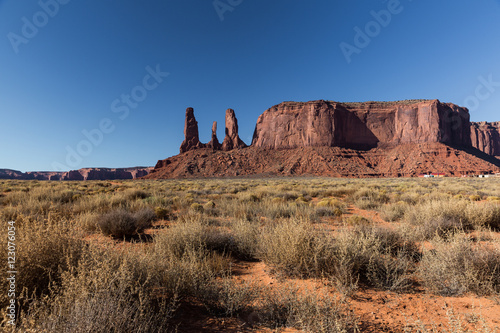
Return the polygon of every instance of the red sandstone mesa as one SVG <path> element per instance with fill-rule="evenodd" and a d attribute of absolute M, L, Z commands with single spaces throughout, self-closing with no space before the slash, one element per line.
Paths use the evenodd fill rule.
<path fill-rule="evenodd" d="M 308 102 L 284 102 L 272 107 L 258 117 L 251 146 L 247 147 L 239 138 L 237 121 L 233 109 L 226 110 L 226 135 L 220 148 L 216 148 L 215 123 L 212 129 L 212 140 L 206 145 L 199 143 L 197 125 L 192 110 L 186 114 L 185 139 L 181 147 L 181 154 L 158 162 L 155 168 L 146 178 L 170 178 L 255 175 L 308 175 L 354 177 L 411 176 L 431 172 L 444 172 L 449 175 L 459 175 L 500 172 L 500 160 L 489 158 L 483 153 L 500 157 L 500 136 L 499 123 L 471 123 L 468 109 L 449 103 L 442 103 L 438 100 L 413 100 L 388 102 L 342 103 L 321 100 Z"/>
<path fill-rule="evenodd" d="M 359 149 L 369 149 L 379 146 L 393 146 L 398 144 L 409 143 L 439 142 L 459 146 L 470 146 L 470 140 L 469 115 L 467 109 L 459 107 L 453 104 L 445 104 L 436 100 L 402 103 L 390 102 L 342 103 L 319 100 L 305 103 L 285 102 L 268 109 L 258 118 L 251 146 L 272 149 L 311 146 L 335 146 Z"/>

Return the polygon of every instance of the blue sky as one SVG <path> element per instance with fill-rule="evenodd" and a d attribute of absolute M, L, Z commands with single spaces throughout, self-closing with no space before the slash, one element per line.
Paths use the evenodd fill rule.
<path fill-rule="evenodd" d="M 0 167 L 25 171 L 38 170 L 77 169 L 83 167 L 119 167 L 154 165 L 156 161 L 177 154 L 183 135 L 185 108 L 194 107 L 203 143 L 209 141 L 212 121 L 218 121 L 218 139 L 223 140 L 225 109 L 233 107 L 238 118 L 241 138 L 249 145 L 257 117 L 266 109 L 283 101 L 306 101 L 320 99 L 344 101 L 393 100 L 427 98 L 471 107 L 471 120 L 500 121 L 500 0 L 455 1 L 407 0 L 366 1 L 298 0 L 162 0 L 138 1 L 0 0 Z M 340 45 L 350 50 L 357 49 L 346 57 Z"/>

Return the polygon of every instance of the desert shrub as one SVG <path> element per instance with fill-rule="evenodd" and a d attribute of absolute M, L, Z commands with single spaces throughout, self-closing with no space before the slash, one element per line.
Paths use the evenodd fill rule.
<path fill-rule="evenodd" d="M 131 190 L 126 190 L 124 193 L 125 198 L 128 200 L 146 199 L 146 197 L 147 199 L 150 195 L 151 194 L 143 190 L 137 189 L 129 189 Z"/>
<path fill-rule="evenodd" d="M 438 201 L 425 201 L 409 208 L 405 213 L 404 222 L 413 226 L 415 235 L 420 239 L 430 239 L 437 235 L 443 237 L 458 231 L 463 230 L 472 229 L 472 222 L 467 218 L 466 213 L 468 206 L 470 202 L 464 200 L 460 201 L 454 200 L 440 200 Z"/>
<path fill-rule="evenodd" d="M 30 223 L 16 223 L 16 269 L 21 273 L 16 276 L 16 289 L 18 305 L 24 310 L 29 306 L 30 300 L 34 297 L 46 297 L 50 292 L 50 287 L 56 286 L 61 283 L 63 273 L 71 269 L 79 259 L 85 247 L 84 242 L 67 221 L 62 221 L 49 225 L 39 221 L 34 221 Z M 7 269 L 0 272 L 0 288 L 7 291 Z M 0 297 L 0 305 L 2 309 L 6 309 L 8 300 L 6 291 Z M 7 263 L 7 251 L 0 251 L 0 258 L 3 262 Z M 3 249 L 7 249 L 7 237 L 2 237 L 0 243 Z M 7 229 L 5 225 L 5 234 Z"/>
<path fill-rule="evenodd" d="M 259 237 L 260 235 L 259 224 L 241 220 L 237 220 L 230 223 L 230 228 L 234 239 L 234 243 L 237 249 L 238 254 L 241 258 L 249 260 L 254 259 L 257 257 L 259 246 Z"/>
<path fill-rule="evenodd" d="M 343 221 L 348 225 L 358 226 L 361 225 L 369 225 L 370 223 L 371 222 L 367 219 L 361 216 L 357 215 L 351 215 L 347 217 L 345 217 Z"/>
<path fill-rule="evenodd" d="M 208 201 L 203 205 L 203 209 L 204 213 L 205 214 L 209 216 L 218 216 L 220 215 L 220 211 L 216 208 L 216 204 L 212 201 Z"/>
<path fill-rule="evenodd" d="M 138 226 L 138 232 L 142 231 L 146 228 L 151 226 L 151 224 L 157 217 L 155 212 L 150 208 L 143 208 L 133 213 L 133 216 L 136 221 L 136 225 Z"/>
<path fill-rule="evenodd" d="M 199 251 L 205 249 L 205 231 L 208 226 L 204 224 L 199 220 L 194 219 L 187 221 L 180 221 L 170 228 L 169 227 L 168 232 L 158 234 L 155 238 L 156 253 L 161 253 L 168 258 L 181 258 L 184 254 L 190 250 Z"/>
<path fill-rule="evenodd" d="M 420 198 L 420 194 L 419 193 L 411 192 L 405 192 L 399 196 L 398 201 L 402 201 L 410 205 L 414 205 L 419 202 Z"/>
<path fill-rule="evenodd" d="M 272 220 L 286 218 L 290 218 L 295 215 L 296 215 L 297 210 L 297 206 L 292 206 L 291 204 L 284 202 L 286 203 L 274 203 L 266 207 L 265 212 L 268 218 Z"/>
<path fill-rule="evenodd" d="M 413 260 L 417 255 L 417 250 L 414 243 L 405 241 L 397 232 L 386 229 L 363 226 L 359 226 L 352 229 L 342 229 L 335 239 L 330 279 L 339 291 L 345 294 L 349 294 L 357 288 L 358 282 L 388 290 L 400 291 L 410 287 L 412 264 Z"/>
<path fill-rule="evenodd" d="M 290 327 L 307 332 L 346 332 L 357 331 L 357 321 L 351 314 L 346 304 L 328 294 L 325 290 L 318 291 L 300 290 L 294 286 L 289 284 L 276 290 L 269 290 L 264 293 L 264 297 L 255 313 L 259 321 L 270 328 Z"/>
<path fill-rule="evenodd" d="M 77 216 L 76 219 L 77 223 L 84 231 L 92 233 L 98 231 L 99 227 L 97 223 L 99 216 L 100 215 L 92 212 L 86 212 Z"/>
<path fill-rule="evenodd" d="M 477 203 L 466 200 L 442 200 L 440 201 L 427 201 L 409 208 L 405 215 L 404 221 L 415 227 L 415 233 L 422 239 L 430 239 L 436 235 L 443 237 L 461 230 L 468 230 L 476 228 L 487 227 L 498 229 L 500 228 L 500 206 L 494 202 Z"/>
<path fill-rule="evenodd" d="M 154 213 L 155 212 L 157 218 L 163 220 L 163 219 L 167 219 L 170 217 L 170 213 L 171 213 L 169 209 L 164 207 L 155 207 Z"/>
<path fill-rule="evenodd" d="M 378 190 L 367 188 L 361 188 L 355 192 L 352 197 L 356 206 L 362 209 L 374 209 L 379 207 L 383 204 L 389 202 L 390 199 L 388 195 Z"/>
<path fill-rule="evenodd" d="M 212 201 L 209 201 L 207 202 L 203 205 L 204 209 L 211 209 L 215 208 L 216 204 Z"/>
<path fill-rule="evenodd" d="M 474 244 L 469 238 L 462 234 L 458 234 L 448 240 L 437 238 L 432 241 L 433 249 L 424 250 L 423 255 L 418 271 L 419 276 L 423 284 L 429 291 L 444 295 L 460 295 L 467 292 L 474 292 L 481 295 L 496 293 L 500 292 L 500 252 L 496 249 L 478 244 Z"/>
<path fill-rule="evenodd" d="M 316 196 L 323 197 L 337 197 L 350 196 L 354 193 L 356 192 L 356 188 L 351 186 L 338 186 L 333 188 L 325 190 L 319 191 L 318 195 Z"/>
<path fill-rule="evenodd" d="M 155 298 L 151 292 L 151 285 L 148 285 L 147 272 L 142 272 L 137 269 L 136 262 L 129 259 L 127 253 L 116 253 L 112 250 L 104 250 L 88 249 L 83 253 L 81 258 L 75 266 L 61 274 L 62 281 L 59 287 L 52 288 L 48 298 L 38 298 L 32 302 L 21 323 L 20 331 L 61 332 L 165 332 L 168 328 L 169 322 L 177 306 L 176 297 L 160 299 Z"/>
<path fill-rule="evenodd" d="M 207 283 L 202 285 L 199 292 L 200 300 L 210 313 L 217 316 L 231 317 L 251 309 L 256 300 L 260 297 L 261 290 L 260 286 L 253 282 L 247 281 L 237 282 L 230 277 L 225 277 L 221 280 L 212 280 Z"/>
<path fill-rule="evenodd" d="M 132 213 L 123 209 L 117 209 L 99 216 L 98 215 L 96 225 L 103 234 L 119 238 L 136 235 L 141 232 L 146 228 L 150 227 L 153 220 L 155 219 L 156 215 L 152 209 L 145 209 Z"/>
<path fill-rule="evenodd" d="M 266 262 L 285 275 L 318 275 L 328 267 L 331 242 L 329 237 L 314 230 L 308 221 L 291 218 L 293 219 L 279 220 L 272 224 L 265 227 L 259 239 L 259 256 Z"/>
<path fill-rule="evenodd" d="M 287 192 L 283 194 L 282 197 L 285 201 L 292 201 L 296 200 L 299 196 L 297 193 L 291 192 Z"/>
<path fill-rule="evenodd" d="M 261 200 L 261 198 L 255 194 L 254 193 L 242 192 L 237 194 L 240 201 L 245 202 L 260 202 Z"/>
<path fill-rule="evenodd" d="M 311 199 L 309 198 L 307 198 L 303 196 L 300 196 L 294 201 L 298 204 L 307 204 L 309 203 Z"/>
<path fill-rule="evenodd" d="M 381 216 L 385 221 L 394 222 L 392 221 L 397 221 L 403 218 L 405 213 L 409 207 L 409 203 L 408 205 L 405 201 L 397 201 L 399 202 L 385 204 L 380 207 Z"/>
<path fill-rule="evenodd" d="M 234 227 L 237 233 L 235 235 L 230 231 L 213 226 L 205 222 L 198 220 L 192 219 L 185 221 L 181 221 L 169 229 L 169 233 L 157 235 L 156 239 L 161 245 L 165 253 L 174 258 L 180 258 L 187 252 L 191 250 L 196 252 L 209 253 L 216 253 L 223 256 L 227 255 L 231 255 L 237 258 L 252 258 L 255 252 L 255 246 L 251 237 L 258 237 L 255 235 L 251 235 L 252 229 L 246 228 L 246 224 L 242 222 L 231 224 L 232 229 Z M 250 237 L 245 240 L 244 237 Z"/>
<path fill-rule="evenodd" d="M 482 199 L 480 195 L 470 195 L 469 198 L 472 201 L 480 201 Z"/>
<path fill-rule="evenodd" d="M 470 203 L 467 207 L 465 214 L 466 218 L 470 224 L 477 228 L 483 227 L 487 227 L 491 228 L 495 230 L 500 230 L 500 204 L 494 201 L 488 201 L 480 204 Z"/>
<path fill-rule="evenodd" d="M 409 289 L 412 283 L 412 277 L 410 273 L 412 269 L 412 262 L 411 257 L 406 254 L 404 249 L 393 256 L 390 251 L 383 252 L 378 256 L 374 256 L 368 266 L 367 278 L 370 283 L 374 286 L 381 289 L 395 291 L 401 291 Z"/>
<path fill-rule="evenodd" d="M 334 208 L 327 206 L 325 207 L 316 207 L 314 211 L 314 214 L 319 217 L 328 216 L 338 216 L 336 217 L 342 216 L 342 215 L 344 212 L 345 211 L 339 208 Z"/>
<path fill-rule="evenodd" d="M 190 209 L 193 211 L 198 212 L 203 212 L 204 208 L 202 207 L 204 206 L 198 203 L 193 203 L 190 205 Z"/>

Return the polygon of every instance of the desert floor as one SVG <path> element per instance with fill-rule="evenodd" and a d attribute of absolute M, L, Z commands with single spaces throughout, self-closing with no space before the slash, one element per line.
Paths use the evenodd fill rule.
<path fill-rule="evenodd" d="M 294 178 L 55 182 L 0 180 L 0 219 L 3 226 L 1 261 L 7 262 L 8 226 L 15 225 L 17 331 L 22 332 L 166 332 L 275 332 L 493 332 L 500 331 L 500 178 L 384 179 L 347 179 L 298 177 Z M 8 290 L 6 269 L 1 275 L 2 290 Z M 2 309 L 6 309 L 9 299 L 5 291 L 0 298 Z M 5 319 L 1 327 L 10 328 Z"/>

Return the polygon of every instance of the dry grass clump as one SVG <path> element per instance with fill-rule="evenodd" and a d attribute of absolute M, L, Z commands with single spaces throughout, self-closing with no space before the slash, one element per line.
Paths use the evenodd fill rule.
<path fill-rule="evenodd" d="M 343 222 L 348 225 L 355 226 L 359 226 L 364 225 L 366 226 L 370 224 L 372 222 L 364 217 L 357 215 L 353 214 L 355 215 L 351 215 L 343 219 Z"/>
<path fill-rule="evenodd" d="M 138 234 L 152 225 L 152 221 L 157 218 L 155 212 L 150 208 L 145 208 L 134 213 L 121 209 L 114 210 L 96 217 L 95 226 L 105 235 L 112 236 L 116 238 L 130 237 Z"/>
<path fill-rule="evenodd" d="M 329 264 L 332 260 L 331 242 L 331 238 L 314 230 L 308 220 L 294 219 L 284 219 L 265 227 L 259 238 L 259 255 L 263 260 L 271 265 L 281 272 L 287 275 L 304 276 L 318 276 L 324 271 L 328 269 Z"/>
<path fill-rule="evenodd" d="M 403 239 L 397 232 L 386 229 L 361 226 L 354 229 L 343 229 L 335 240 L 334 250 L 333 271 L 330 278 L 339 291 L 349 294 L 357 288 L 358 282 L 379 288 L 396 291 L 401 291 L 411 287 L 413 263 L 418 256 L 418 250 L 414 243 Z"/>
<path fill-rule="evenodd" d="M 257 319 L 265 325 L 274 329 L 282 327 L 292 327 L 305 332 L 358 332 L 358 327 L 357 320 L 350 313 L 346 304 L 338 299 L 331 296 L 326 290 L 321 290 L 312 292 L 308 290 L 303 291 L 292 285 L 288 284 L 276 290 L 270 290 L 264 293 L 264 297 L 254 314 Z"/>
<path fill-rule="evenodd" d="M 407 289 L 411 284 L 413 264 L 419 253 L 416 245 L 412 242 L 404 240 L 402 236 L 395 231 L 361 226 L 354 229 L 343 229 L 338 236 L 332 237 L 316 230 L 306 221 L 300 220 L 284 220 L 266 228 L 260 237 L 259 242 L 260 257 L 275 268 L 278 272 L 294 276 L 305 276 L 328 277 L 340 291 L 347 293 L 356 289 L 358 282 L 379 288 L 399 291 Z"/>
<path fill-rule="evenodd" d="M 244 281 L 239 283 L 230 277 L 225 277 L 221 280 L 212 280 L 205 284 L 204 283 L 200 289 L 200 300 L 210 313 L 219 317 L 232 317 L 245 312 L 251 312 L 254 304 L 261 295 L 263 291 L 260 285 L 252 281 Z"/>
<path fill-rule="evenodd" d="M 19 328 L 22 331 L 63 332 L 165 332 L 169 327 L 169 322 L 177 306 L 177 300 L 174 296 L 169 299 L 156 297 L 152 292 L 147 270 L 141 271 L 136 261 L 137 258 L 127 253 L 118 253 L 113 250 L 99 250 L 95 248 L 89 248 L 83 252 L 81 257 L 76 264 L 61 274 L 61 283 L 49 291 L 48 298 L 38 298 L 33 301 L 26 312 Z"/>
<path fill-rule="evenodd" d="M 446 200 L 426 201 L 409 208 L 405 212 L 404 222 L 412 225 L 415 229 L 415 233 L 419 239 L 430 239 L 437 235 L 441 237 L 446 237 L 451 233 L 463 230 L 477 229 L 483 227 L 493 228 L 498 230 L 500 227 L 500 206 L 494 202 L 477 203 L 466 200 Z"/>
<path fill-rule="evenodd" d="M 362 209 L 375 209 L 381 206 L 381 205 L 390 201 L 390 199 L 388 195 L 379 189 L 369 188 L 364 187 L 359 189 L 352 195 L 352 199 L 354 200 L 354 204 L 358 207 Z"/>
<path fill-rule="evenodd" d="M 17 298 L 20 306 L 25 309 L 30 299 L 34 296 L 40 296 L 47 295 L 50 286 L 61 282 L 63 272 L 67 271 L 78 261 L 81 254 L 85 247 L 84 242 L 72 236 L 72 232 L 67 228 L 46 226 L 38 224 L 27 227 L 21 227 L 17 229 L 17 255 L 16 259 L 17 265 L 17 271 L 22 272 L 16 276 L 16 282 Z M 1 281 L 0 285 L 4 290 L 8 290 L 7 285 L 7 276 L 6 269 L 0 273 Z M 7 293 L 3 293 L 0 297 L 0 302 L 2 309 L 7 307 Z M 7 262 L 7 251 L 1 251 L 0 257 L 3 262 Z M 7 242 L 2 239 L 2 247 L 7 250 Z"/>
<path fill-rule="evenodd" d="M 470 291 L 481 295 L 500 294 L 500 253 L 499 249 L 472 242 L 470 238 L 463 234 L 457 234 L 447 240 L 436 238 L 432 242 L 433 249 L 424 250 L 422 259 L 418 270 L 418 274 L 423 284 L 429 291 L 444 295 L 460 295 Z"/>
<path fill-rule="evenodd" d="M 407 210 L 410 209 L 411 205 L 404 201 L 396 201 L 398 202 L 385 204 L 380 207 L 380 210 L 381 216 L 385 221 L 392 222 L 401 220 L 404 216 Z"/>

